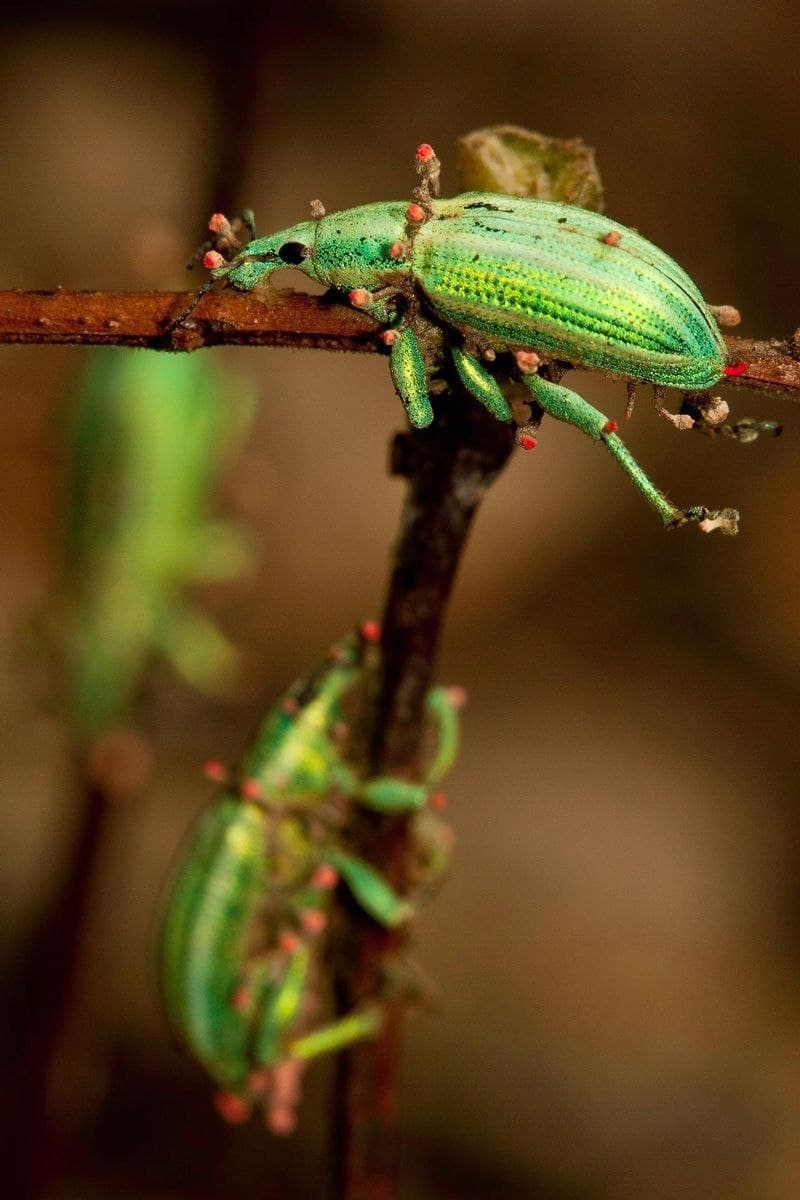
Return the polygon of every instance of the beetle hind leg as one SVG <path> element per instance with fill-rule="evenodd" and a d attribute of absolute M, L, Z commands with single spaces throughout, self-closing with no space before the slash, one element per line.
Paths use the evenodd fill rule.
<path fill-rule="evenodd" d="M 579 429 L 594 439 L 604 442 L 609 451 L 632 481 L 637 489 L 657 512 L 667 528 L 672 529 L 691 522 L 698 523 L 704 532 L 717 528 L 728 534 L 737 533 L 738 513 L 731 509 L 715 512 L 699 506 L 684 510 L 677 508 L 659 491 L 636 461 L 616 432 L 616 424 L 574 392 L 534 374 L 522 374 L 522 380 L 531 392 L 536 402 L 546 413 Z"/>

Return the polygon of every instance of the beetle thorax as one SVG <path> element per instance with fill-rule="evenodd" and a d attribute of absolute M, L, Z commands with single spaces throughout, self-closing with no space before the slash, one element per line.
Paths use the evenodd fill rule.
<path fill-rule="evenodd" d="M 358 288 L 375 289 L 397 277 L 398 272 L 408 272 L 408 261 L 391 255 L 392 248 L 406 238 L 405 205 L 401 202 L 388 202 L 363 206 L 329 215 L 319 221 L 316 233 L 313 263 L 314 275 L 319 281 L 343 291 Z"/>

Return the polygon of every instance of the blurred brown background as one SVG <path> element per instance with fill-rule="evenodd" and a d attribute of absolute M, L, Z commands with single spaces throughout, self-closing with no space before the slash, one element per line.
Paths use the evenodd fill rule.
<path fill-rule="evenodd" d="M 660 532 L 658 522 L 603 453 L 575 432 L 547 422 L 535 454 L 517 456 L 484 505 L 454 598 L 440 674 L 469 688 L 464 753 L 449 786 L 458 841 L 453 876 L 418 928 L 418 956 L 441 986 L 441 1013 L 415 1019 L 409 1033 L 403 1104 L 405 1197 L 790 1200 L 800 1194 L 800 931 L 798 916 L 799 413 L 772 400 L 737 393 L 734 414 L 783 419 L 785 436 L 743 447 L 675 433 L 641 401 L 627 441 L 677 502 L 741 508 L 739 540 Z M 507 120 L 561 136 L 579 134 L 596 147 L 610 214 L 649 236 L 686 266 L 711 302 L 739 305 L 745 333 L 783 335 L 798 323 L 797 7 L 787 2 L 666 0 L 453 2 L 419 7 L 381 1 L 240 5 L 123 4 L 112 18 L 102 5 L 27 4 L 0 29 L 0 286 L 187 286 L 182 267 L 211 208 L 253 206 L 263 232 L 301 220 L 316 195 L 330 208 L 408 194 L 416 143 L 435 144 L 452 191 L 454 138 L 474 127 Z M 188 822 L 210 794 L 197 765 L 237 755 L 260 707 L 356 618 L 379 611 L 402 486 L 385 478 L 386 443 L 402 417 L 382 359 L 257 350 L 215 352 L 257 382 L 262 397 L 256 430 L 223 499 L 257 530 L 262 565 L 246 583 L 208 595 L 207 604 L 247 651 L 248 673 L 240 706 L 205 704 L 157 671 L 148 720 L 159 753 L 153 787 L 112 814 L 95 878 L 77 991 L 52 1090 L 52 1198 L 323 1197 L 326 1156 L 322 1117 L 328 1071 L 316 1067 L 298 1138 L 278 1145 L 256 1125 L 230 1132 L 215 1120 L 201 1073 L 170 1047 L 154 994 L 154 924 L 161 881 Z M 83 352 L 69 348 L 0 349 L 3 551 L 2 958 L 7 981 L 73 838 L 74 812 L 66 789 L 66 735 L 18 629 L 49 589 L 57 553 L 56 416 Z M 575 387 L 619 417 L 625 389 L 596 377 L 574 376 Z"/>

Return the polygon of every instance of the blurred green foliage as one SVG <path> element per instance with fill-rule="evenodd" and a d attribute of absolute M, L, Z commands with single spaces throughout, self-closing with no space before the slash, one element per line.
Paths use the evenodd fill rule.
<path fill-rule="evenodd" d="M 152 656 L 160 653 L 191 686 L 212 694 L 229 688 L 236 670 L 236 651 L 214 623 L 199 611 L 186 593 L 191 585 L 232 579 L 247 568 L 251 554 L 241 530 L 229 522 L 213 518 L 214 490 L 222 468 L 245 434 L 254 407 L 240 380 L 215 369 L 209 354 L 173 355 L 152 351 L 103 348 L 94 351 L 77 385 L 66 429 L 64 570 L 61 603 L 68 682 L 68 709 L 81 739 L 88 741 L 128 718 Z"/>

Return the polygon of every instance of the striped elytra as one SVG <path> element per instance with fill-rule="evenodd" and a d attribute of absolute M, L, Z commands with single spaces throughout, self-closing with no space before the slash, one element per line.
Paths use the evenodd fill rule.
<path fill-rule="evenodd" d="M 695 389 L 712 386 L 723 374 L 724 344 L 715 321 L 695 284 L 670 257 L 633 231 L 599 214 L 559 203 L 472 192 L 452 199 L 434 202 L 434 217 L 421 228 L 414 242 L 413 273 L 437 315 L 463 332 L 478 331 L 492 341 L 544 351 L 577 365 L 584 365 L 659 384 Z"/>
<path fill-rule="evenodd" d="M 265 867 L 265 814 L 260 807 L 229 796 L 205 814 L 194 841 L 178 872 L 162 935 L 162 973 L 164 994 L 170 1020 L 178 1036 L 219 1082 L 230 1087 L 242 1086 L 246 1076 L 248 1029 L 247 1019 L 231 1003 L 241 978 L 249 929 L 262 892 Z"/>

